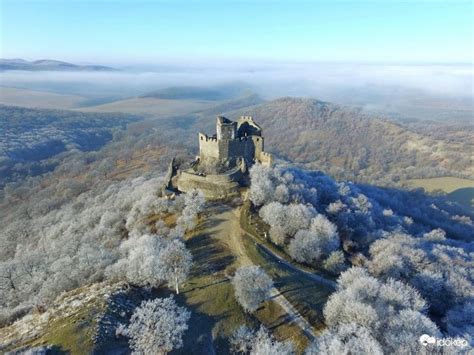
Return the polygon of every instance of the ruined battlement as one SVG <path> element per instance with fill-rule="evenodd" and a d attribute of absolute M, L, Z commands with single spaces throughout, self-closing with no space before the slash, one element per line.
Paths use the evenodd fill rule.
<path fill-rule="evenodd" d="M 265 164 L 270 160 L 268 154 L 262 155 L 264 151 L 264 140 L 261 127 L 253 120 L 252 116 L 242 116 L 236 121 L 232 121 L 222 116 L 218 116 L 216 123 L 216 135 L 210 136 L 199 132 L 199 157 L 201 161 L 212 159 L 223 161 L 234 161 L 239 158 L 243 158 L 249 166 L 257 162 Z"/>
<path fill-rule="evenodd" d="M 260 158 L 262 165 L 269 166 L 271 166 L 273 163 L 273 158 L 271 154 L 266 152 L 262 151 L 260 157 Z"/>
<path fill-rule="evenodd" d="M 249 179 L 248 170 L 253 164 L 258 163 L 268 166 L 272 165 L 272 155 L 264 151 L 264 138 L 262 134 L 262 128 L 255 122 L 251 116 L 242 116 L 236 121 L 232 121 L 225 117 L 219 115 L 216 120 L 216 134 L 210 136 L 203 133 L 198 133 L 199 149 L 199 155 L 193 163 L 186 168 L 175 167 L 172 162 L 169 169 L 171 176 L 166 187 L 167 191 L 175 190 L 186 192 L 196 188 L 202 190 L 206 197 L 213 199 L 219 199 L 237 195 L 241 186 L 247 186 Z"/>
<path fill-rule="evenodd" d="M 212 142 L 217 142 L 217 140 L 218 140 L 216 136 L 209 136 L 205 134 L 201 133 L 199 133 L 199 141 Z"/>

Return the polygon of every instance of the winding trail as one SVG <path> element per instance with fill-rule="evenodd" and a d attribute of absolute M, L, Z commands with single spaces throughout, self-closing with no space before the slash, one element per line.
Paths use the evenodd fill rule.
<path fill-rule="evenodd" d="M 276 260 L 278 262 L 284 265 L 288 268 L 294 271 L 301 273 L 310 278 L 318 283 L 320 283 L 330 287 L 336 289 L 337 285 L 335 281 L 327 279 L 321 276 L 305 270 L 289 262 L 278 254 L 274 253 L 271 249 L 266 246 L 262 244 L 258 244 L 256 238 L 246 231 L 242 230 L 242 233 L 244 233 L 257 242 L 258 248 L 262 250 L 265 254 Z"/>
<path fill-rule="evenodd" d="M 239 266 L 252 265 L 253 263 L 246 253 L 242 240 L 244 233 L 240 227 L 240 207 L 233 208 L 222 204 L 214 205 L 212 214 L 210 217 L 212 221 L 211 226 L 208 230 L 209 235 L 219 240 L 229 248 L 237 259 Z M 287 314 L 287 318 L 290 323 L 294 323 L 300 328 L 307 338 L 311 341 L 315 339 L 316 335 L 312 326 L 285 297 L 275 286 L 271 291 L 271 300 L 275 301 Z"/>

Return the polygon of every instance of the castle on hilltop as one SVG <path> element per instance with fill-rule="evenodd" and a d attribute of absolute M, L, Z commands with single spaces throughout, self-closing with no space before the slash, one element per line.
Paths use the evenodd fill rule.
<path fill-rule="evenodd" d="M 256 123 L 251 116 L 241 116 L 236 122 L 228 119 L 222 116 L 218 116 L 216 126 L 216 135 L 210 136 L 199 132 L 199 160 L 203 162 L 207 160 L 214 160 L 231 164 L 236 163 L 240 158 L 248 166 L 252 165 L 256 162 L 266 165 L 271 165 L 271 155 L 264 151 L 264 140 L 261 127 Z"/>
<path fill-rule="evenodd" d="M 202 190 L 206 197 L 213 199 L 223 198 L 239 194 L 240 187 L 248 185 L 248 170 L 253 164 L 258 163 L 268 166 L 272 165 L 272 155 L 264 151 L 264 139 L 262 135 L 262 128 L 255 122 L 251 116 L 241 116 L 236 122 L 222 116 L 218 116 L 216 123 L 216 134 L 209 136 L 202 133 L 198 133 L 199 145 L 199 154 L 191 164 L 178 164 L 173 158 L 168 171 L 164 193 L 178 190 L 184 193 L 195 188 Z"/>

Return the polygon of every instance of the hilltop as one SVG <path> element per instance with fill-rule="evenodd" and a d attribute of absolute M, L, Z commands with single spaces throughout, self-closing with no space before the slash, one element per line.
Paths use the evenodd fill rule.
<path fill-rule="evenodd" d="M 359 181 L 389 184 L 406 179 L 437 176 L 455 176 L 472 178 L 474 173 L 469 154 L 473 148 L 466 140 L 456 141 L 428 136 L 412 131 L 400 124 L 365 113 L 362 108 L 345 106 L 313 99 L 286 97 L 224 113 L 229 117 L 237 117 L 243 114 L 251 115 L 258 118 L 268 136 L 267 144 L 271 152 L 282 158 L 312 169 L 321 169 L 338 178 L 355 179 Z M 205 127 L 210 124 L 203 116 L 200 122 Z M 473 136 L 468 130 L 465 134 Z"/>
<path fill-rule="evenodd" d="M 0 59 L 0 71 L 12 70 L 33 71 L 117 71 L 117 69 L 106 66 L 96 65 L 78 65 L 66 62 L 56 60 L 48 59 L 44 59 L 32 61 L 27 61 L 19 58 L 17 59 Z"/>
<path fill-rule="evenodd" d="M 125 153 L 120 150 L 132 151 L 132 145 L 138 144 L 135 134 L 140 134 L 140 145 L 144 147 L 144 141 L 167 148 L 177 145 L 191 155 L 196 155 L 195 133 L 200 131 L 210 133 L 214 131 L 214 116 L 224 115 L 232 119 L 244 115 L 251 115 L 261 122 L 269 136 L 265 147 L 278 159 L 291 162 L 305 168 L 323 170 L 333 177 L 386 186 L 421 187 L 431 191 L 424 180 L 434 178 L 441 178 L 456 181 L 467 179 L 466 183 L 472 183 L 474 174 L 469 153 L 473 151 L 474 131 L 470 125 L 460 124 L 447 125 L 433 121 L 423 123 L 409 124 L 387 118 L 381 114 L 370 113 L 362 107 L 337 104 L 316 99 L 287 97 L 268 101 L 255 94 L 249 94 L 226 100 L 213 100 L 212 94 L 218 87 L 173 87 L 144 95 L 99 102 L 80 96 L 57 95 L 44 92 L 2 88 L 2 103 L 29 107 L 38 106 L 71 108 L 78 112 L 107 112 L 113 115 L 129 114 L 140 116 L 142 120 L 125 131 L 123 139 L 134 144 L 119 145 L 122 149 L 109 152 L 108 158 L 118 159 Z M 230 86 L 233 95 L 240 90 L 238 86 Z M 37 108 L 35 115 L 43 115 Z M 455 199 L 466 203 L 466 199 Z"/>
<path fill-rule="evenodd" d="M 16 156 L 10 167 L 15 182 L 7 184 L 0 199 L 2 230 L 0 237 L 1 302 L 0 323 L 1 351 L 43 346 L 74 353 L 130 352 L 127 336 L 119 330 L 131 322 L 131 316 L 141 302 L 150 298 L 165 299 L 176 287 L 162 271 L 170 263 L 166 253 L 176 246 L 187 262 L 186 275 L 173 301 L 192 312 L 180 353 L 230 353 L 236 329 L 242 324 L 255 330 L 262 324 L 276 337 L 269 340 L 277 347 L 290 340 L 300 355 L 311 342 L 340 336 L 330 332 L 340 326 L 332 316 L 335 302 L 373 309 L 374 322 L 367 325 L 377 346 L 393 350 L 398 345 L 380 334 L 401 334 L 402 348 L 419 346 L 419 331 L 427 333 L 438 327 L 446 336 L 462 336 L 468 329 L 458 314 L 470 305 L 472 280 L 469 273 L 473 213 L 440 197 L 427 196 L 420 191 L 406 191 L 336 180 L 322 172 L 301 167 L 322 164 L 324 158 L 349 157 L 356 160 L 362 145 L 367 144 L 368 158 L 388 151 L 391 165 L 408 158 L 399 143 L 413 138 L 424 144 L 436 142 L 388 121 L 364 115 L 356 109 L 315 100 L 287 98 L 264 102 L 254 95 L 183 115 L 146 117 L 1 106 L 6 122 L 8 156 Z M 197 130 L 214 131 L 215 113 L 228 110 L 233 119 L 241 112 L 254 115 L 264 131 L 265 149 L 281 157 L 275 168 L 255 165 L 250 172 L 249 188 L 242 188 L 232 201 L 206 202 L 202 191 L 194 190 L 184 194 L 163 194 L 165 170 L 172 158 L 190 161 L 197 148 Z M 256 283 L 234 283 L 237 274 L 253 263 L 273 281 L 255 310 L 249 310 L 237 291 Z M 387 290 L 396 303 L 413 293 L 416 306 L 389 307 L 390 298 L 372 306 L 377 290 Z M 34 155 L 52 137 L 66 149 L 51 157 Z M 374 286 L 361 298 L 346 281 L 353 276 Z M 36 165 L 25 164 L 29 157 L 41 166 L 54 162 L 53 171 L 22 180 L 18 175 L 31 176 Z M 406 311 L 424 326 L 405 329 Z M 376 171 L 393 168 L 380 160 L 368 160 Z M 446 295 L 440 301 L 438 289 L 432 291 L 430 277 Z M 84 145 L 90 141 L 98 143 L 100 131 L 105 137 L 96 148 Z M 216 128 L 230 127 L 231 121 L 222 119 Z M 385 321 L 396 319 L 402 330 Z M 343 316 L 357 323 L 350 311 Z M 300 167 L 290 167 L 292 156 Z"/>

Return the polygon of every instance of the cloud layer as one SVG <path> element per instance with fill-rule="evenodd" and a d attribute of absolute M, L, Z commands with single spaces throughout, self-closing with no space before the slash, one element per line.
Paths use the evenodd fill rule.
<path fill-rule="evenodd" d="M 244 83 L 264 97 L 271 98 L 282 96 L 304 96 L 346 102 L 362 95 L 362 101 L 382 95 L 410 93 L 417 92 L 421 94 L 450 98 L 473 99 L 473 68 L 469 65 L 404 65 L 348 64 L 264 64 L 239 64 L 225 65 L 218 63 L 198 66 L 161 66 L 143 71 L 124 70 L 120 72 L 30 72 L 9 71 L 0 74 L 0 82 L 1 86 L 19 87 L 91 96 L 100 95 L 134 96 L 165 87 L 186 85 L 209 86 L 232 83 Z"/>

